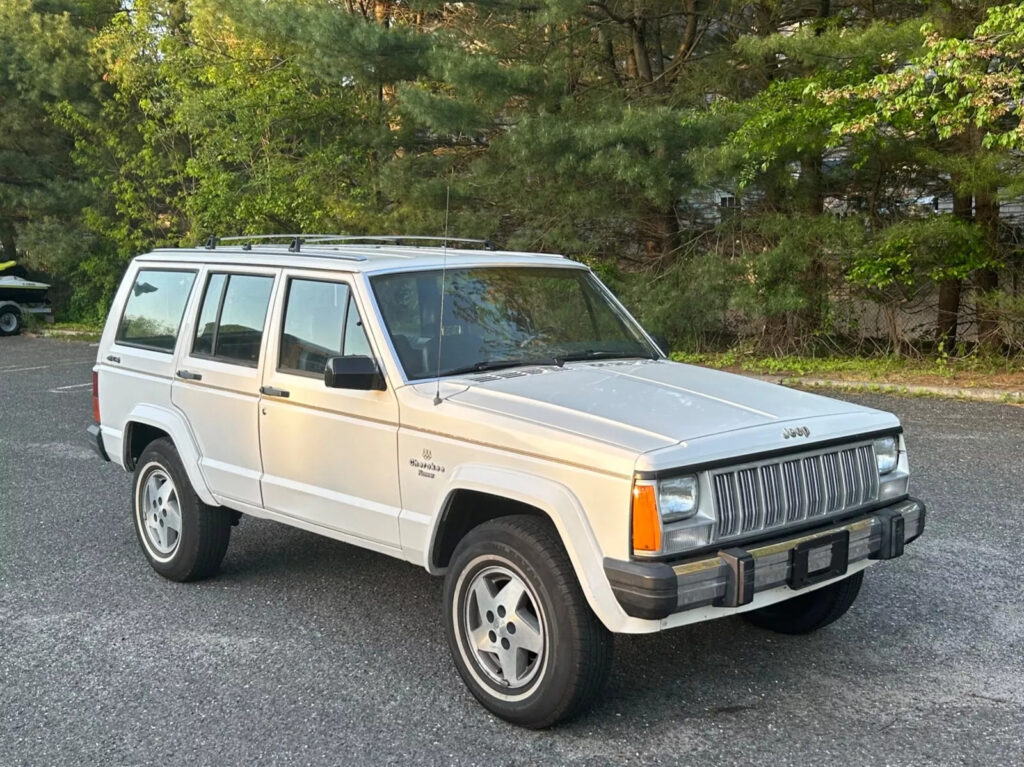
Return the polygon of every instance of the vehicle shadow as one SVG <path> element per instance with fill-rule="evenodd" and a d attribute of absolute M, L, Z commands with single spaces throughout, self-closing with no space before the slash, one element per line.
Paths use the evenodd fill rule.
<path fill-rule="evenodd" d="M 785 637 L 753 627 L 735 616 L 654 634 L 616 637 L 614 665 L 605 693 L 590 713 L 559 729 L 586 730 L 600 723 L 602 729 L 641 717 L 647 723 L 740 716 L 771 705 L 781 692 L 807 694 L 813 699 L 827 694 L 815 687 L 838 676 L 863 684 L 899 671 L 899 637 L 894 636 L 866 645 L 853 639 L 870 631 L 872 604 L 867 602 L 837 623 L 809 636 Z M 290 610 L 307 612 L 294 618 L 315 626 L 325 639 L 352 640 L 345 626 L 360 625 L 364 652 L 382 660 L 395 671 L 406 668 L 422 685 L 419 695 L 461 696 L 467 706 L 476 706 L 449 662 L 441 617 L 443 582 L 414 565 L 380 554 L 292 528 L 256 520 L 245 519 L 216 582 L 253 592 L 253 600 L 272 594 L 275 599 L 288 601 Z M 379 646 L 376 637 L 409 637 L 408 641 Z M 423 678 L 423 669 L 433 666 L 434 672 Z"/>

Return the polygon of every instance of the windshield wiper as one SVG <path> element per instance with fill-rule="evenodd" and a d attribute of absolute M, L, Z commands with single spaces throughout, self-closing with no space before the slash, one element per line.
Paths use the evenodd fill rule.
<path fill-rule="evenodd" d="M 523 366 L 560 366 L 564 363 L 558 358 L 538 358 L 534 359 L 507 359 L 485 360 L 469 365 L 440 372 L 440 376 L 447 376 L 470 373 L 490 371 Z"/>
<path fill-rule="evenodd" d="M 570 361 L 575 361 L 605 359 L 626 359 L 630 358 L 657 359 L 657 357 L 649 353 L 631 353 L 607 350 L 591 350 L 593 349 L 563 354 L 556 357 L 559 364 Z"/>

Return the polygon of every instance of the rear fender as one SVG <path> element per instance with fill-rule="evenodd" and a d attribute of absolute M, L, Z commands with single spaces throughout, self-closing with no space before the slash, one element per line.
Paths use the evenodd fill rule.
<path fill-rule="evenodd" d="M 133 423 L 147 424 L 166 432 L 173 442 L 194 490 L 203 502 L 209 505 L 219 505 L 213 496 L 201 472 L 199 465 L 200 453 L 195 439 L 185 420 L 177 411 L 150 404 L 139 404 L 128 415 L 122 443 L 122 465 L 126 467 L 131 466 L 130 443 L 128 437 L 129 425 Z"/>

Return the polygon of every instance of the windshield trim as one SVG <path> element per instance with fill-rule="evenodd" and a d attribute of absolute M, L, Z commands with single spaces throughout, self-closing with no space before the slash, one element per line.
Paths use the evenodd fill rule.
<path fill-rule="evenodd" d="M 566 258 L 563 263 L 540 262 L 540 263 L 505 262 L 463 263 L 448 267 L 447 271 L 475 269 L 544 269 L 567 270 L 585 273 L 585 278 L 608 302 L 615 313 L 627 327 L 636 331 L 643 344 L 649 347 L 651 353 L 649 357 L 639 355 L 622 357 L 629 358 L 659 360 L 667 358 L 647 331 L 619 300 L 590 267 L 583 263 Z M 434 375 L 418 378 L 409 378 L 395 347 L 390 330 L 380 308 L 373 282 L 375 277 L 399 273 L 440 272 L 445 268 L 436 264 L 417 264 L 406 266 L 396 266 L 373 270 L 363 270 L 358 274 L 376 322 L 376 327 L 389 354 L 389 361 L 401 380 L 402 386 L 417 385 L 452 379 L 467 378 L 468 373 Z M 599 362 L 603 360 L 576 360 L 564 364 Z"/>

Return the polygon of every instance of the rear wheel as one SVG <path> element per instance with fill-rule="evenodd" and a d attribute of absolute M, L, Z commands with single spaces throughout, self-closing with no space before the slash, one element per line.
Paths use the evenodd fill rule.
<path fill-rule="evenodd" d="M 176 581 L 194 581 L 213 575 L 219 567 L 228 546 L 234 513 L 224 508 L 207 506 L 194 492 L 174 445 L 169 439 L 163 438 L 151 442 L 141 454 L 136 466 L 133 499 L 135 529 L 144 553 L 154 570 L 166 578 Z"/>
<path fill-rule="evenodd" d="M 567 555 L 552 525 L 546 520 L 528 516 L 510 516 L 489 521 L 473 529 L 456 547 L 446 576 L 445 603 L 447 637 L 455 665 L 472 693 L 489 711 L 511 722 L 533 728 L 547 727 L 579 713 L 597 698 L 609 672 L 612 654 L 612 637 L 589 608 Z"/>
<path fill-rule="evenodd" d="M 11 336 L 16 335 L 20 332 L 22 325 L 22 316 L 20 310 L 12 306 L 6 306 L 0 309 L 0 336 Z"/>
<path fill-rule="evenodd" d="M 806 634 L 829 625 L 844 615 L 852 605 L 858 596 L 863 580 L 863 570 L 854 575 L 810 593 L 743 614 L 744 619 L 761 628 L 785 634 Z"/>

